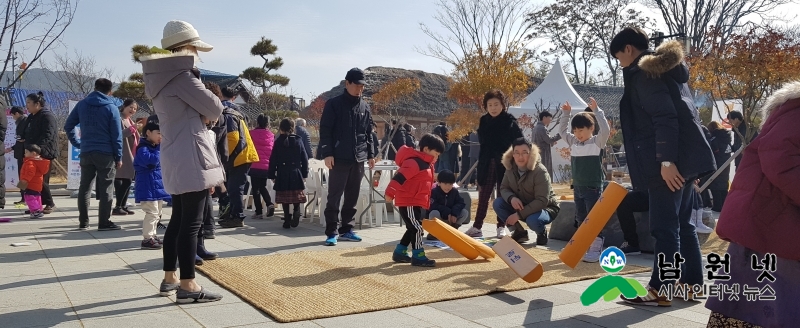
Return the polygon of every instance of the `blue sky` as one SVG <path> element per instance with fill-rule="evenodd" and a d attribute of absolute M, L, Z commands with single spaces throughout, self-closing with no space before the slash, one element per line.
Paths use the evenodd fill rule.
<path fill-rule="evenodd" d="M 439 24 L 433 18 L 437 8 L 434 0 L 381 1 L 353 0 L 297 0 L 293 1 L 255 0 L 212 1 L 208 0 L 140 0 L 136 1 L 102 0 L 81 0 L 75 19 L 65 34 L 60 52 L 77 50 L 95 57 L 99 66 L 113 67 L 115 81 L 141 69 L 131 61 L 129 49 L 134 44 L 160 45 L 164 23 L 173 19 L 186 20 L 198 29 L 203 40 L 215 46 L 212 52 L 200 55 L 203 61 L 201 68 L 238 75 L 247 67 L 261 65 L 261 58 L 249 56 L 249 49 L 263 35 L 279 46 L 278 54 L 284 59 L 285 65 L 279 72 L 291 78 L 291 84 L 284 92 L 308 99 L 311 94 L 318 94 L 328 90 L 344 78 L 346 71 L 352 67 L 387 66 L 447 74 L 451 68 L 449 64 L 416 52 L 415 47 L 423 48 L 431 41 L 419 28 L 420 21 L 438 30 Z M 793 4 L 783 8 L 800 10 L 800 5 Z"/>
<path fill-rule="evenodd" d="M 197 28 L 203 40 L 215 46 L 213 52 L 201 54 L 202 68 L 239 75 L 246 67 L 261 65 L 261 58 L 249 56 L 249 49 L 262 36 L 272 39 L 279 48 L 278 54 L 284 59 L 285 64 L 279 72 L 291 78 L 291 85 L 286 91 L 308 99 L 310 93 L 320 93 L 328 90 L 344 78 L 346 71 L 353 67 L 385 66 L 415 69 L 444 74 L 450 69 L 445 62 L 416 53 L 414 46 L 424 47 L 429 40 L 418 27 L 420 21 L 438 26 L 432 18 L 435 7 L 431 0 L 381 1 L 252 1 L 248 0 L 228 1 L 143 0 L 131 1 L 81 0 L 74 22 L 67 31 L 63 41 L 66 46 L 94 56 L 99 65 L 113 67 L 116 76 L 122 77 L 139 70 L 141 66 L 131 62 L 129 49 L 133 44 L 140 43 L 159 46 L 164 24 L 171 19 L 186 20 Z"/>

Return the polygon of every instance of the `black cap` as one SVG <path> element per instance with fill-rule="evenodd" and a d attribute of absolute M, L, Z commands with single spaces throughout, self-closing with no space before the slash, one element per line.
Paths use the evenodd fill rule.
<path fill-rule="evenodd" d="M 365 76 L 364 72 L 361 69 L 357 68 L 351 68 L 347 73 L 345 79 L 346 80 L 352 83 L 354 83 L 362 85 L 366 85 Z"/>

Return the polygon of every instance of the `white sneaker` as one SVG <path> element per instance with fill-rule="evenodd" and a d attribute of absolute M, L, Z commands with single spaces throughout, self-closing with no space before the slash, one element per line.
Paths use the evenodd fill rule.
<path fill-rule="evenodd" d="M 596 237 L 586 254 L 584 255 L 583 260 L 584 262 L 593 263 L 599 262 L 599 261 L 603 248 L 604 239 L 601 237 Z"/>
<path fill-rule="evenodd" d="M 473 226 L 469 228 L 465 233 L 467 236 L 475 238 L 478 237 L 483 237 L 482 231 Z"/>
<path fill-rule="evenodd" d="M 702 220 L 703 216 L 703 212 L 702 208 L 697 210 L 693 210 L 691 222 L 695 226 L 696 230 L 696 233 L 705 234 L 709 234 L 714 231 L 713 230 L 713 229 L 705 225 Z"/>
<path fill-rule="evenodd" d="M 497 238 L 500 239 L 501 239 L 507 235 L 506 228 L 504 227 L 498 227 L 497 230 Z"/>

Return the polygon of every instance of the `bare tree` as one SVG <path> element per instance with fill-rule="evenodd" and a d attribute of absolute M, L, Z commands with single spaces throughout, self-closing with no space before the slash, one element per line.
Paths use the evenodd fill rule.
<path fill-rule="evenodd" d="M 78 4 L 78 0 L 6 0 L 2 8 L 3 24 L 0 33 L 0 45 L 7 46 L 7 53 L 3 61 L 3 68 L 0 72 L 0 81 L 2 81 L 7 69 L 14 66 L 17 55 L 24 56 L 27 65 L 21 65 L 21 72 L 12 78 L 7 86 L 11 87 L 18 81 L 24 73 L 38 61 L 43 54 L 53 47 L 55 43 L 59 41 L 67 27 L 72 23 Z"/>
<path fill-rule="evenodd" d="M 780 6 L 791 2 L 791 0 L 648 0 L 648 5 L 657 9 L 661 12 L 670 34 L 686 33 L 690 40 L 691 50 L 701 48 L 706 41 L 705 34 L 707 28 L 711 26 L 715 27 L 719 30 L 722 44 L 724 45 L 729 36 L 736 32 L 739 28 L 743 27 L 745 17 L 756 17 L 767 20 L 774 19 L 769 13 Z"/>
<path fill-rule="evenodd" d="M 523 47 L 528 44 L 525 36 L 531 28 L 525 22 L 525 15 L 532 10 L 527 0 L 438 0 L 439 9 L 434 17 L 448 33 L 443 35 L 421 22 L 420 29 L 434 41 L 424 49 L 417 49 L 421 54 L 440 59 L 455 66 L 465 57 L 480 49 L 498 48 L 502 50 Z"/>
<path fill-rule="evenodd" d="M 85 55 L 81 52 L 74 50 L 72 56 L 66 52 L 62 54 L 55 54 L 52 61 L 42 61 L 42 67 L 49 71 L 48 81 L 54 90 L 58 90 L 62 89 L 83 96 L 87 95 L 94 90 L 94 81 L 98 78 L 106 78 L 111 79 L 114 73 L 112 68 L 106 67 L 101 68 L 97 67 L 95 57 L 90 55 Z"/>

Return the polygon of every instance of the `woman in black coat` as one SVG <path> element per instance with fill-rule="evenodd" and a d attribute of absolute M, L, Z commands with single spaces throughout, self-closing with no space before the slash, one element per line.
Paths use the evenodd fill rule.
<path fill-rule="evenodd" d="M 275 140 L 269 163 L 268 177 L 273 180 L 274 188 L 276 192 L 275 202 L 283 205 L 284 217 L 283 228 L 298 227 L 300 214 L 300 204 L 306 202 L 305 183 L 309 171 L 308 158 L 301 138 L 294 134 L 295 122 L 289 119 L 283 119 L 280 124 L 280 136 Z M 290 204 L 294 204 L 294 212 L 289 211 Z"/>
<path fill-rule="evenodd" d="M 522 131 L 513 115 L 507 112 L 506 98 L 500 90 L 493 90 L 485 94 L 483 102 L 484 109 L 488 112 L 481 117 L 477 132 L 480 146 L 477 174 L 477 180 L 479 187 L 479 200 L 474 225 L 465 233 L 472 237 L 482 237 L 481 228 L 487 212 L 491 195 L 496 189 L 499 197 L 499 190 L 506 169 L 501 162 L 504 153 L 508 150 L 515 139 L 523 137 Z M 497 227 L 498 237 L 505 236 L 505 225 L 498 220 Z"/>
<path fill-rule="evenodd" d="M 731 142 L 732 142 L 731 133 L 718 122 L 712 121 L 708 126 L 709 132 L 711 136 L 709 140 L 709 144 L 713 152 L 717 167 L 721 166 L 731 157 L 732 153 Z M 721 212 L 724 203 L 728 193 L 730 172 L 730 166 L 727 166 L 709 185 L 707 189 L 711 191 L 713 207 L 712 205 L 712 211 Z"/>
<path fill-rule="evenodd" d="M 46 103 L 42 92 L 26 95 L 26 108 L 30 114 L 27 119 L 24 135 L 24 146 L 37 145 L 42 149 L 41 157 L 53 161 L 59 155 L 58 130 L 55 116 L 49 109 L 45 108 Z M 55 206 L 49 187 L 50 169 L 44 176 L 44 182 L 41 194 L 42 198 L 42 204 L 47 206 L 42 210 L 46 214 L 50 214 Z"/>

